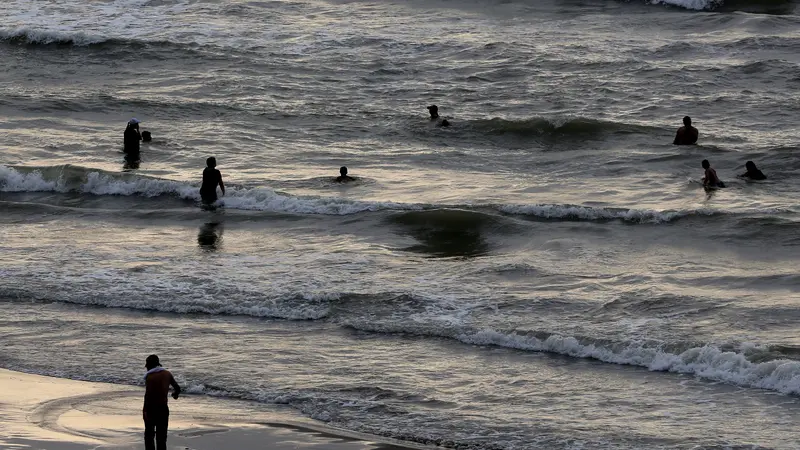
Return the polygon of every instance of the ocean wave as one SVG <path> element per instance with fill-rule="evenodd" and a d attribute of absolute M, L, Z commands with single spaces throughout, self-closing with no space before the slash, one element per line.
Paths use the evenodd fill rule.
<path fill-rule="evenodd" d="M 91 170 L 68 165 L 29 170 L 22 170 L 0 165 L 0 192 L 77 192 L 96 195 L 140 196 L 145 197 L 174 196 L 185 200 L 200 201 L 199 184 Z M 363 212 L 385 210 L 408 210 L 423 209 L 423 205 L 388 202 L 376 202 L 351 200 L 334 197 L 298 197 L 280 193 L 268 188 L 229 187 L 226 191 L 226 196 L 220 201 L 220 205 L 235 209 L 304 214 L 350 215 Z"/>
<path fill-rule="evenodd" d="M 662 131 L 658 128 L 640 125 L 578 117 L 546 118 L 540 117 L 528 118 L 530 119 L 512 120 L 497 118 L 486 120 L 473 120 L 468 124 L 475 130 L 492 135 L 504 135 L 509 134 L 524 137 L 545 137 L 550 136 L 562 138 L 570 136 L 584 138 L 588 136 L 602 136 L 608 134 L 632 134 L 637 133 L 650 134 L 654 131 Z"/>
<path fill-rule="evenodd" d="M 661 4 L 679 7 L 692 10 L 712 10 L 724 5 L 724 0 L 650 0 L 650 3 L 655 4 Z"/>
<path fill-rule="evenodd" d="M 80 31 L 74 32 L 43 30 L 22 27 L 13 29 L 0 29 L 0 41 L 4 41 L 13 44 L 38 45 L 64 45 L 87 46 L 109 42 L 108 38 L 96 35 L 88 34 Z"/>
<path fill-rule="evenodd" d="M 56 293 L 39 291 L 23 287 L 17 288 L 6 288 L 0 291 L 0 298 L 9 299 L 24 298 L 48 303 L 52 302 L 109 308 L 119 308 L 180 314 L 198 314 L 232 316 L 243 316 L 300 321 L 325 319 L 329 314 L 332 303 L 341 297 L 335 293 L 301 292 L 285 292 L 268 295 L 252 292 L 242 294 L 232 291 L 224 297 L 193 290 L 189 286 L 182 288 L 184 296 L 165 302 L 160 296 L 152 294 L 163 292 L 169 294 L 163 287 L 153 286 L 150 293 L 139 295 L 131 291 L 121 292 L 110 291 L 107 296 L 101 293 L 81 291 Z"/>
<path fill-rule="evenodd" d="M 253 113 L 245 107 L 230 102 L 168 98 L 161 97 L 143 98 L 129 98 L 107 94 L 102 94 L 75 96 L 64 95 L 54 96 L 47 96 L 17 93 L 8 93 L 0 97 L 0 104 L 9 105 L 21 110 L 35 112 L 112 112 L 120 110 L 159 110 L 172 117 L 178 117 L 189 115 L 196 118 L 205 116 L 218 118 L 225 115 L 245 113 Z"/>
<path fill-rule="evenodd" d="M 94 295 L 78 290 L 56 292 L 48 286 L 22 286 L 16 289 L 3 289 L 0 298 L 33 300 L 184 314 L 242 315 L 290 320 L 323 320 L 343 327 L 371 333 L 400 334 L 450 339 L 470 345 L 495 346 L 526 351 L 551 353 L 577 358 L 593 359 L 607 363 L 644 367 L 651 371 L 681 373 L 740 386 L 770 390 L 785 394 L 800 395 L 800 361 L 791 358 L 798 353 L 796 349 L 747 343 L 720 345 L 709 343 L 694 343 L 629 340 L 600 339 L 589 336 L 573 336 L 547 331 L 500 330 L 489 327 L 465 325 L 463 318 L 475 305 L 434 302 L 425 296 L 387 292 L 378 294 L 307 292 L 288 292 L 268 298 L 247 292 L 222 296 L 203 293 L 184 292 L 183 296 L 166 301 L 151 292 L 141 297 L 126 295 Z M 72 278 L 76 284 L 80 278 Z"/>
<path fill-rule="evenodd" d="M 387 201 L 364 201 L 322 196 L 295 196 L 264 187 L 229 186 L 219 204 L 232 209 L 296 214 L 349 215 L 367 212 L 390 211 L 419 211 L 421 215 L 404 215 L 392 221 L 401 225 L 424 225 L 433 223 L 443 225 L 479 225 L 493 222 L 503 215 L 546 220 L 591 221 L 620 221 L 636 224 L 661 224 L 674 222 L 683 218 L 734 214 L 714 209 L 659 210 L 628 208 L 594 207 L 558 204 L 492 204 L 478 205 L 406 203 Z M 41 168 L 16 168 L 0 165 L 0 192 L 75 192 L 95 195 L 157 197 L 170 196 L 189 201 L 200 202 L 199 184 L 88 169 L 70 165 Z M 766 215 L 771 211 L 758 211 Z"/>
<path fill-rule="evenodd" d="M 751 344 L 742 344 L 735 350 L 727 350 L 711 344 L 690 347 L 679 351 L 667 349 L 666 345 L 642 342 L 612 342 L 582 337 L 566 336 L 554 333 L 542 333 L 510 331 L 506 332 L 493 329 L 467 329 L 460 327 L 427 326 L 419 323 L 409 324 L 396 323 L 390 324 L 373 323 L 359 320 L 344 320 L 343 325 L 363 331 L 442 337 L 473 345 L 502 347 L 526 351 L 545 352 L 580 358 L 592 359 L 608 363 L 644 367 L 652 371 L 690 374 L 707 380 L 718 381 L 740 386 L 770 390 L 785 394 L 800 395 L 800 361 L 787 358 L 779 358 L 761 362 L 752 362 L 747 353 L 761 355 L 775 350 Z"/>
<path fill-rule="evenodd" d="M 713 209 L 698 209 L 663 211 L 645 209 L 599 208 L 571 205 L 559 205 L 537 204 L 535 205 L 506 205 L 498 206 L 498 210 L 505 213 L 547 219 L 598 221 L 620 220 L 625 222 L 658 224 L 671 222 L 687 216 L 711 216 L 723 213 Z"/>
<path fill-rule="evenodd" d="M 0 43 L 34 47 L 61 47 L 77 47 L 89 49 L 98 48 L 103 49 L 106 57 L 111 58 L 127 54 L 140 59 L 148 59 L 145 55 L 134 53 L 130 51 L 142 52 L 152 48 L 155 52 L 150 55 L 154 58 L 162 58 L 164 51 L 168 50 L 187 53 L 193 56 L 199 53 L 205 58 L 218 58 L 225 59 L 229 57 L 231 52 L 244 51 L 245 49 L 236 46 L 224 47 L 224 54 L 219 54 L 223 47 L 212 43 L 189 40 L 170 40 L 162 38 L 149 38 L 145 35 L 139 36 L 111 36 L 87 33 L 83 31 L 69 30 L 64 31 L 32 28 L 28 27 L 0 28 Z M 115 48 L 124 53 L 114 52 Z"/>
<path fill-rule="evenodd" d="M 796 8 L 796 2 L 792 0 L 648 0 L 648 3 L 666 5 L 678 7 L 690 10 L 705 11 L 718 11 L 723 12 L 740 11 L 753 13 L 770 14 L 791 14 Z"/>
<path fill-rule="evenodd" d="M 782 15 L 787 14 L 792 14 L 796 9 L 798 5 L 796 0 L 726 0 L 721 2 L 717 9 L 724 12 L 731 11 L 739 11 L 751 13 L 770 14 Z"/>
<path fill-rule="evenodd" d="M 800 361 L 788 359 L 779 359 L 763 362 L 751 362 L 745 354 L 748 346 L 744 347 L 743 351 L 727 351 L 713 345 L 706 345 L 690 348 L 678 353 L 673 353 L 660 348 L 634 342 L 618 345 L 616 349 L 609 346 L 592 343 L 584 343 L 573 337 L 557 335 L 551 335 L 544 339 L 515 333 L 503 333 L 489 329 L 474 332 L 457 334 L 453 337 L 462 342 L 477 345 L 494 345 L 522 350 L 543 351 L 581 358 L 589 358 L 610 363 L 645 367 L 652 371 L 674 372 L 694 375 L 705 379 L 724 382 L 737 385 L 771 390 L 787 394 L 800 394 Z"/>

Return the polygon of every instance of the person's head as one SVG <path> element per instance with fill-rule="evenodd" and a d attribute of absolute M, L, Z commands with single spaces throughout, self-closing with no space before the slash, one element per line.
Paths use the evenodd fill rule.
<path fill-rule="evenodd" d="M 150 142 L 152 139 L 151 133 L 150 132 L 145 130 L 146 131 L 142 131 L 141 135 L 144 142 Z"/>
<path fill-rule="evenodd" d="M 146 360 L 146 370 L 150 370 L 156 367 L 161 366 L 159 359 L 157 355 L 153 354 L 153 355 L 148 356 Z"/>
<path fill-rule="evenodd" d="M 344 177 L 345 176 L 347 176 L 348 172 L 348 171 L 347 167 L 343 166 L 340 169 L 340 175 Z"/>
<path fill-rule="evenodd" d="M 428 111 L 429 110 L 431 117 L 432 118 L 437 118 L 438 116 L 438 106 L 436 105 L 432 105 L 427 107 Z"/>
<path fill-rule="evenodd" d="M 134 118 L 133 118 L 129 120 L 128 125 L 129 127 L 137 129 L 139 128 L 139 124 L 140 122 L 138 119 Z"/>
<path fill-rule="evenodd" d="M 450 122 L 446 119 L 444 119 L 443 121 L 442 119 L 441 126 L 444 127 L 448 127 L 450 126 Z"/>
<path fill-rule="evenodd" d="M 701 162 L 703 168 L 706 169 L 710 168 L 710 164 L 708 160 L 703 160 L 702 163 Z"/>
<path fill-rule="evenodd" d="M 692 122 L 691 118 L 689 116 L 685 116 L 683 119 L 683 122 L 686 127 L 691 126 Z"/>
<path fill-rule="evenodd" d="M 207 167 L 211 168 L 215 168 L 217 164 L 215 157 L 208 157 L 206 161 Z"/>
<path fill-rule="evenodd" d="M 757 170 L 757 168 L 753 161 L 747 161 L 745 165 L 745 166 L 748 171 L 753 171 Z"/>

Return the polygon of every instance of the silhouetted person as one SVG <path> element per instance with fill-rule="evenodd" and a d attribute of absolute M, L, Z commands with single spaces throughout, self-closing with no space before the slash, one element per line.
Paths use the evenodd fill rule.
<path fill-rule="evenodd" d="M 348 176 L 348 171 L 347 167 L 343 166 L 340 169 L 340 176 L 336 178 L 337 183 L 338 182 L 346 182 L 353 181 L 356 179 L 355 178 Z"/>
<path fill-rule="evenodd" d="M 745 165 L 747 171 L 739 177 L 755 180 L 764 180 L 767 178 L 756 166 L 753 161 L 747 161 Z"/>
<path fill-rule="evenodd" d="M 149 355 L 146 360 L 147 373 L 144 378 L 146 390 L 144 399 L 143 418 L 145 425 L 145 450 L 167 450 L 166 446 L 169 414 L 168 403 L 169 386 L 173 387 L 172 397 L 177 400 L 182 390 L 171 373 L 162 367 L 157 355 Z"/>
<path fill-rule="evenodd" d="M 200 191 L 202 202 L 206 204 L 213 204 L 217 199 L 216 187 L 219 186 L 223 195 L 225 195 L 225 189 L 220 171 L 216 169 L 216 159 L 210 156 L 207 160 L 207 166 L 203 172 L 203 179 Z"/>
<path fill-rule="evenodd" d="M 451 125 L 449 121 L 447 119 L 443 119 L 438 125 L 442 127 L 448 127 Z"/>
<path fill-rule="evenodd" d="M 702 180 L 705 187 L 720 188 L 724 188 L 725 186 L 723 182 L 721 182 L 717 175 L 715 169 L 711 168 L 710 164 L 708 160 L 702 160 L 702 166 L 705 170 L 704 176 Z"/>
<path fill-rule="evenodd" d="M 124 153 L 135 155 L 139 153 L 141 136 L 139 130 L 139 120 L 133 117 L 128 123 L 124 132 Z"/>
<path fill-rule="evenodd" d="M 699 133 L 697 129 L 691 125 L 692 122 L 690 116 L 685 116 L 683 119 L 684 126 L 678 129 L 673 144 L 676 145 L 691 145 L 696 144 L 698 139 Z"/>
<path fill-rule="evenodd" d="M 435 120 L 439 118 L 438 110 L 438 106 L 436 105 L 432 105 L 427 107 L 429 111 L 430 115 L 430 120 Z"/>
<path fill-rule="evenodd" d="M 142 141 L 145 142 L 150 142 L 152 139 L 151 132 L 145 130 L 141 132 Z"/>

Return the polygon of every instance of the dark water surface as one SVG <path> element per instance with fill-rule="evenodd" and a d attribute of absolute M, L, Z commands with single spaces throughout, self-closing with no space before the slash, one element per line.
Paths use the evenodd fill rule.
<path fill-rule="evenodd" d="M 629 1 L 382 1 L 8 0 L 0 5 L 0 197 L 0 367 L 74 378 L 137 384 L 144 356 L 156 351 L 195 393 L 292 405 L 306 415 L 344 428 L 461 448 L 797 448 L 800 382 L 800 277 L 798 273 L 800 166 L 800 16 L 795 2 Z M 208 156 L 216 156 L 229 191 L 216 212 L 199 209 L 199 177 Z M 121 131 L 132 116 L 154 134 L 136 165 L 124 160 Z M 700 131 L 699 146 L 672 147 L 673 132 L 688 113 Z M 700 184 L 702 159 L 709 159 L 728 188 L 706 193 Z M 760 183 L 737 178 L 751 159 L 769 176 Z M 443 129 L 426 118 L 431 103 L 454 125 Z M 358 181 L 341 185 L 333 180 L 343 164 Z"/>

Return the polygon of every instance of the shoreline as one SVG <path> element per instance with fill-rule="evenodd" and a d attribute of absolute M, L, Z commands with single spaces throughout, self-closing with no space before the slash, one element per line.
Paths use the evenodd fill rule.
<path fill-rule="evenodd" d="M 0 406 L 0 447 L 43 450 L 138 449 L 143 447 L 141 405 L 144 388 L 65 379 L 0 369 L 0 388 L 4 393 Z M 179 400 L 170 400 L 170 420 L 168 448 L 187 450 L 212 450 L 220 448 L 284 450 L 302 448 L 326 450 L 392 450 L 425 449 L 430 447 L 337 429 L 301 416 L 293 410 L 262 404 L 189 394 L 181 396 Z"/>

